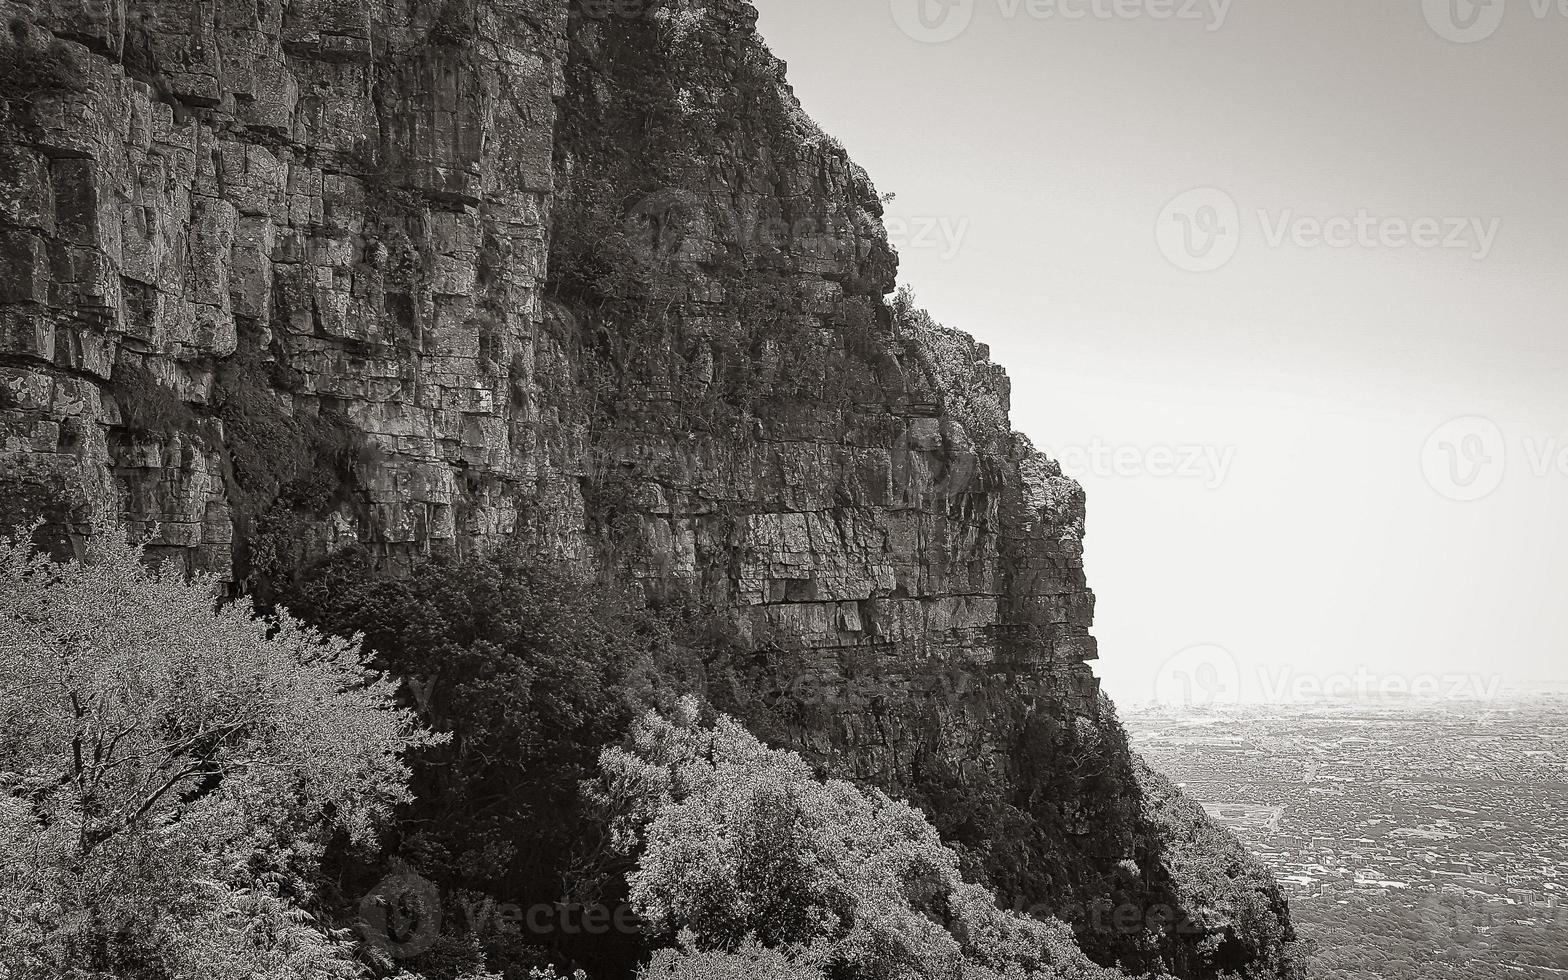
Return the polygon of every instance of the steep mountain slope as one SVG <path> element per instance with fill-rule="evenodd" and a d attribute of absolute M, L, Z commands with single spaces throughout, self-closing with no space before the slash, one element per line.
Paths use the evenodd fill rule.
<path fill-rule="evenodd" d="M 1240 851 L 1193 855 L 1194 828 L 1146 800 L 1120 728 L 1091 671 L 1093 597 L 1082 576 L 1083 491 L 1006 425 L 1007 380 L 979 344 L 888 298 L 896 269 L 870 179 L 801 112 L 742 0 L 609 5 L 558 0 L 93 0 L 0 0 L 7 28 L 0 128 L 0 406 L 4 419 L 0 518 L 11 524 L 42 512 L 59 549 L 106 521 L 125 521 L 193 569 L 221 571 L 265 601 L 313 561 L 350 542 L 366 545 L 393 574 L 422 553 L 507 541 L 547 562 L 705 605 L 754 653 L 707 679 L 707 696 L 772 740 L 803 751 L 833 773 L 878 784 L 918 802 L 1009 902 L 1076 921 L 1086 950 L 1104 962 L 1201 978 L 1229 969 L 1266 977 L 1297 971 L 1284 899 Z"/>

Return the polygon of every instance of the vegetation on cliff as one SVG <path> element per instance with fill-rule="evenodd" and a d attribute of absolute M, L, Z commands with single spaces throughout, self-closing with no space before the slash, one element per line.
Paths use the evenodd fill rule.
<path fill-rule="evenodd" d="M 625 745 L 604 752 L 598 799 L 609 816 L 613 846 L 637 858 L 636 870 L 628 876 L 631 903 L 658 943 L 678 939 L 678 952 L 656 956 L 649 971 L 696 977 L 713 955 L 753 957 L 749 943 L 782 955 L 791 972 L 813 977 L 919 977 L 979 980 L 1066 978 L 1089 980 L 1116 976 L 1083 956 L 1066 924 L 1000 911 L 989 891 L 962 879 L 958 859 L 921 814 L 906 804 L 839 779 L 819 779 L 799 754 L 767 748 L 733 719 L 721 715 L 710 725 L 701 724 L 698 702 L 683 698 L 669 719 L 651 712 L 638 719 Z"/>
<path fill-rule="evenodd" d="M 240 605 L 215 606 L 216 582 L 160 573 L 143 563 L 140 551 L 113 535 L 95 542 L 83 560 L 57 564 L 35 553 L 27 536 L 0 539 L 0 976 L 16 980 L 190 977 L 240 978 L 347 977 L 358 973 L 348 935 L 313 917 L 326 848 L 370 849 L 397 806 L 409 800 L 404 752 L 434 743 L 393 700 L 393 682 L 367 674 L 357 644 L 318 635 L 287 615 L 259 621 Z"/>
<path fill-rule="evenodd" d="M 340 634 L 362 634 L 378 668 L 407 679 L 405 698 L 448 742 L 418 755 L 414 761 L 414 799 L 400 822 L 393 852 L 450 893 L 526 907 L 591 898 L 604 877 L 596 853 L 597 832 L 580 799 L 579 784 L 594 774 L 601 747 L 622 737 L 639 710 L 656 699 L 655 683 L 675 674 L 680 653 L 669 623 L 638 608 L 615 589 L 600 588 L 503 552 L 464 557 L 435 557 L 399 580 L 378 576 L 362 551 L 347 551 L 311 571 L 292 600 L 298 612 Z M 637 953 L 628 936 L 580 936 L 549 930 L 530 937 L 536 944 L 564 943 L 569 956 L 590 965 L 628 968 Z M 490 934 L 478 938 L 493 960 L 506 961 L 509 938 Z M 377 867 L 344 867 L 360 889 L 374 884 Z"/>
<path fill-rule="evenodd" d="M 371 653 L 307 629 L 289 615 L 257 620 L 240 604 L 215 605 L 214 583 L 150 569 L 138 550 L 111 536 L 81 560 L 54 564 L 21 538 L 0 542 L 0 779 L 0 837 L 9 859 L 1 876 L 0 967 L 6 976 L 146 980 L 198 975 L 224 980 L 386 976 L 448 980 L 528 976 L 583 964 L 603 976 L 703 977 L 747 962 L 806 977 L 1092 978 L 1110 975 L 1079 952 L 1067 925 L 999 911 L 990 893 L 962 878 L 959 860 L 918 812 L 876 791 L 818 776 L 799 755 L 769 749 L 728 717 L 701 726 L 696 698 L 672 698 L 683 664 L 668 618 L 635 614 L 609 597 L 506 557 L 431 562 L 407 581 L 376 580 L 352 552 L 321 568 L 298 597 L 302 609 L 366 632 Z M 473 911 L 532 896 L 531 909 L 560 907 L 562 886 L 582 900 L 630 903 L 619 931 L 582 935 L 532 916 L 496 928 Z M 424 914 L 449 915 L 449 926 L 416 945 L 386 924 L 399 910 L 354 901 L 400 876 L 433 884 Z M 416 709 L 443 734 L 414 727 Z M 388 676 L 405 678 L 399 708 Z M 672 722 L 645 706 L 666 703 Z"/>

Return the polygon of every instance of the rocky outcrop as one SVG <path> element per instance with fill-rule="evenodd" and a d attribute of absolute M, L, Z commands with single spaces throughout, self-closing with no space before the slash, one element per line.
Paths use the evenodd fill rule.
<path fill-rule="evenodd" d="M 545 268 L 551 148 L 565 12 L 560 3 L 376 4 L 347 0 L 277 3 L 5 1 L 7 57 L 32 70 L 6 78 L 0 180 L 7 186 L 3 233 L 7 496 L 54 501 L 57 521 L 76 534 L 100 520 L 123 518 L 199 570 L 249 576 L 248 532 L 283 522 L 317 548 L 355 537 L 408 549 L 511 533 L 523 497 L 512 488 L 540 481 L 525 402 Z M 333 442 L 295 422 L 306 418 L 354 439 L 354 458 L 313 459 Z M 273 513 L 278 496 L 309 499 L 297 522 Z"/>
<path fill-rule="evenodd" d="M 896 266 L 870 179 L 801 112 L 742 0 L 605 5 L 554 0 L 92 0 L 1 0 L 11 72 L 0 83 L 1 518 L 13 524 L 41 513 L 58 548 L 113 520 L 150 535 L 157 551 L 267 597 L 293 574 L 341 545 L 364 544 L 393 571 L 423 553 L 502 541 L 591 575 L 639 584 L 653 602 L 677 595 L 715 611 L 758 656 L 709 679 L 710 695 L 833 770 L 912 795 L 1010 899 L 1072 916 L 1111 893 L 1145 908 L 1165 895 L 1157 840 L 1141 818 L 1131 759 L 1091 671 L 1093 597 L 1082 576 L 1083 492 L 1006 425 L 1007 381 L 983 347 L 888 298 Z M 1088 923 L 1090 952 L 1141 967 L 1178 959 Z M 1239 962 L 1283 957 L 1288 925 Z M 1185 957 L 1183 974 L 1213 973 L 1213 962 Z"/>

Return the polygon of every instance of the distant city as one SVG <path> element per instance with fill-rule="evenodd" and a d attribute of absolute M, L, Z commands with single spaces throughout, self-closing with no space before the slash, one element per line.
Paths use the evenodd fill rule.
<path fill-rule="evenodd" d="M 1235 832 L 1272 867 L 1290 897 L 1298 930 L 1315 947 L 1311 974 L 1317 978 L 1424 980 L 1568 976 L 1568 695 L 1545 691 L 1504 693 L 1487 700 L 1380 698 L 1289 703 L 1137 708 L 1124 718 L 1135 748 Z"/>

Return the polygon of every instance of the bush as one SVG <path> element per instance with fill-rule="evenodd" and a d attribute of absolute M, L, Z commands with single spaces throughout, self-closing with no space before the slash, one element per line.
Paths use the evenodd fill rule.
<path fill-rule="evenodd" d="M 56 564 L 34 553 L 23 535 L 0 541 L 0 855 L 0 976 L 19 978 L 204 976 L 222 979 L 357 976 L 346 936 L 320 925 L 306 910 L 319 857 L 334 833 L 367 847 L 395 807 L 408 799 L 403 751 L 432 743 L 393 702 L 390 683 L 365 680 L 358 646 L 318 635 L 287 616 L 269 622 L 252 618 L 238 604 L 216 607 L 217 582 L 161 573 L 144 565 L 140 551 L 113 534 L 95 539 L 84 561 Z"/>
<path fill-rule="evenodd" d="M 1185 954 L 1194 961 L 1180 964 L 1199 976 L 1225 972 L 1247 977 L 1302 977 L 1305 968 L 1285 902 L 1270 872 L 1231 834 L 1213 821 L 1200 806 L 1183 795 L 1170 781 L 1138 759 L 1136 776 L 1142 792 L 1144 818 L 1166 844 L 1160 856 L 1161 870 L 1167 874 L 1190 931 L 1201 937 L 1195 949 Z"/>
<path fill-rule="evenodd" d="M 909 346 L 938 396 L 944 412 L 962 425 L 970 437 L 979 445 L 992 446 L 1009 432 L 1006 378 L 1000 369 L 991 363 L 970 335 L 943 326 L 932 319 L 927 311 L 917 308 L 911 290 L 903 286 L 893 302 L 894 320 L 898 336 Z"/>
<path fill-rule="evenodd" d="M 284 367 L 268 363 L 247 337 L 237 353 L 219 367 L 213 398 L 215 412 L 224 425 L 225 442 L 233 470 L 235 506 L 246 516 L 259 516 L 275 504 L 312 513 L 330 511 L 353 478 L 353 466 L 375 455 L 362 434 L 343 415 L 325 410 L 313 415 L 288 412 L 279 390 L 288 390 Z"/>
<path fill-rule="evenodd" d="M 128 429 L 148 435 L 168 439 L 189 428 L 195 420 L 194 414 L 173 390 L 163 384 L 143 366 L 123 362 L 115 366 L 112 379 L 112 388 L 116 401 L 120 408 L 123 423 Z"/>
<path fill-rule="evenodd" d="M 219 365 L 212 400 L 214 413 L 223 424 L 227 493 L 234 509 L 237 545 L 234 576 L 250 590 L 260 608 L 272 608 L 278 588 L 287 586 L 309 560 L 321 554 L 307 555 L 308 526 L 351 500 L 358 466 L 375 463 L 378 451 L 345 415 L 323 408 L 313 414 L 289 410 L 286 393 L 294 388 L 286 364 L 270 359 L 251 331 L 242 330 L 238 351 Z"/>
<path fill-rule="evenodd" d="M 416 797 L 401 823 L 396 852 L 451 894 L 465 893 L 476 908 L 487 899 L 529 907 L 538 903 L 603 900 L 596 888 L 614 890 L 619 871 L 596 855 L 598 834 L 583 810 L 578 784 L 594 773 L 601 748 L 622 738 L 639 709 L 659 698 L 659 680 L 682 655 L 667 622 L 618 593 L 541 566 L 524 556 L 498 551 L 466 556 L 439 555 L 417 565 L 405 579 L 380 578 L 363 550 L 337 554 L 305 575 L 288 603 L 299 615 L 340 635 L 362 634 L 378 668 L 405 679 L 404 698 L 452 741 L 415 759 L 413 783 Z M 629 969 L 637 950 L 619 952 L 607 938 L 587 936 L 577 956 L 586 964 Z M 495 935 L 483 939 L 490 969 L 538 958 L 524 949 L 504 948 Z M 418 968 L 432 978 L 444 974 L 420 960 Z M 522 943 L 564 939 L 523 934 Z M 448 921 L 461 924 L 465 915 L 455 911 Z"/>
<path fill-rule="evenodd" d="M 691 932 L 682 932 L 678 946 L 658 950 L 638 972 L 639 980 L 821 980 L 823 973 L 821 966 L 808 952 L 800 950 L 783 951 L 764 947 L 754 939 L 744 942 L 733 952 L 699 948 Z"/>
<path fill-rule="evenodd" d="M 625 747 L 605 751 L 595 797 L 610 823 L 614 846 L 638 859 L 629 881 L 632 906 L 658 934 L 673 940 L 679 932 L 681 951 L 656 958 L 648 973 L 728 976 L 734 961 L 705 955 L 739 950 L 755 961 L 758 947 L 776 952 L 768 971 L 781 976 L 807 975 L 815 962 L 836 978 L 1108 978 L 1118 975 L 1093 964 L 1075 945 L 1070 928 L 1057 920 L 1037 920 L 999 910 L 988 890 L 962 880 L 956 854 L 945 846 L 925 818 L 906 804 L 838 779 L 819 780 L 798 754 L 767 748 L 730 718 L 721 715 L 711 727 L 699 725 L 697 702 L 688 698 L 669 719 L 651 712 L 638 721 Z"/>

